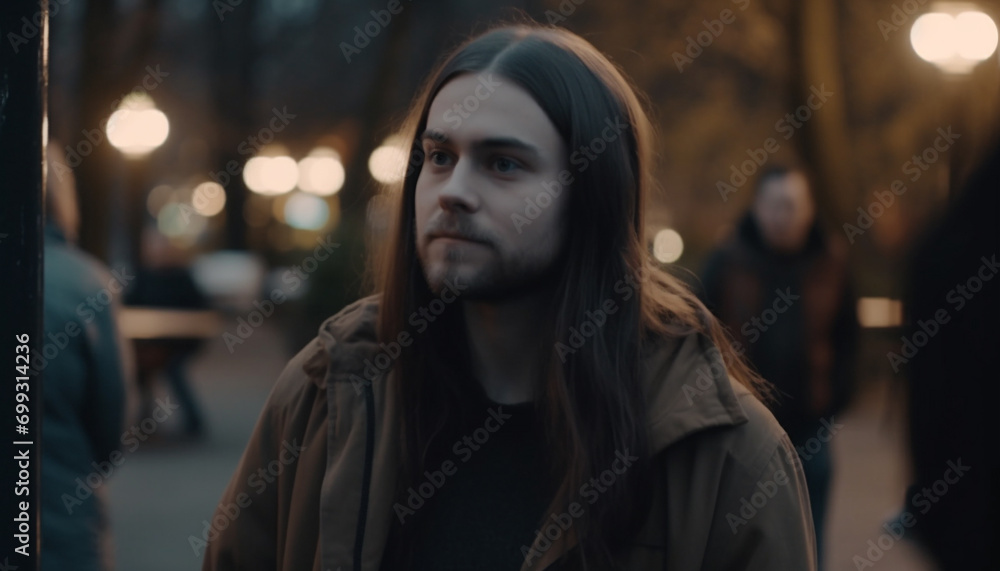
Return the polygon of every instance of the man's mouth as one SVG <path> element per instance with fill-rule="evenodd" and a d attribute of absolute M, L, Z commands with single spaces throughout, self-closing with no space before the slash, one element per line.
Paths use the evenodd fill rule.
<path fill-rule="evenodd" d="M 430 236 L 430 241 L 439 240 L 448 243 L 461 243 L 482 244 L 486 244 L 482 241 L 465 235 L 454 233 L 437 233 Z"/>

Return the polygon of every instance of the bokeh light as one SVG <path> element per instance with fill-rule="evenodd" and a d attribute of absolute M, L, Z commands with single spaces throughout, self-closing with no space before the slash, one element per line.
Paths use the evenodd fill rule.
<path fill-rule="evenodd" d="M 256 156 L 248 160 L 243 171 L 243 177 L 247 188 L 254 192 L 265 195 L 276 195 L 285 193 L 293 190 L 298 182 L 298 165 L 291 157 L 285 156 L 270 157 L 266 156 Z"/>
<path fill-rule="evenodd" d="M 109 142 L 115 147 L 128 156 L 137 157 L 147 154 L 161 145 L 169 135 L 169 122 L 165 114 L 155 107 L 153 100 L 146 93 L 131 93 L 124 98 L 119 106 L 111 115 L 107 122 L 106 131 Z"/>
<path fill-rule="evenodd" d="M 926 61 L 936 64 L 943 70 L 953 73 L 968 73 L 977 63 L 990 57 L 997 48 L 998 34 L 996 24 L 987 14 L 977 11 L 964 11 L 955 15 L 943 12 L 933 12 L 925 14 L 915 20 L 910 32 L 910 38 L 912 46 L 917 55 Z"/>
<path fill-rule="evenodd" d="M 680 258 L 683 252 L 684 247 L 682 238 L 678 232 L 672 229 L 663 229 L 656 233 L 654 240 L 653 249 L 654 257 L 659 261 L 665 263 L 670 263 L 674 262 Z"/>
<path fill-rule="evenodd" d="M 207 226 L 207 219 L 200 215 L 190 206 L 186 204 L 172 202 L 163 207 L 157 215 L 157 227 L 161 233 L 172 238 L 187 237 L 193 237 L 199 235 Z"/>
<path fill-rule="evenodd" d="M 961 13 L 956 18 L 956 22 L 958 34 L 958 53 L 960 57 L 975 61 L 982 61 L 990 57 L 996 49 L 998 44 L 998 30 L 994 22 L 986 13 L 970 11 Z"/>
<path fill-rule="evenodd" d="M 194 189 L 191 201 L 192 205 L 197 212 L 202 215 L 208 217 L 214 216 L 223 210 L 226 202 L 226 198 L 225 189 L 217 183 L 213 182 L 203 182 Z"/>
<path fill-rule="evenodd" d="M 340 190 L 344 183 L 346 173 L 338 153 L 330 147 L 316 147 L 309 155 L 298 162 L 298 186 L 303 191 L 320 196 L 328 196 L 334 194 Z"/>
<path fill-rule="evenodd" d="M 157 217 L 161 209 L 173 200 L 174 190 L 170 185 L 158 185 L 151 190 L 147 196 L 147 210 L 152 217 Z"/>
<path fill-rule="evenodd" d="M 385 184 L 392 184 L 401 181 L 405 175 L 408 153 L 404 137 L 394 135 L 389 137 L 377 148 L 370 155 L 368 165 L 371 174 L 374 179 Z"/>
<path fill-rule="evenodd" d="M 329 219 L 329 207 L 325 200 L 314 195 L 303 192 L 298 192 L 288 197 L 284 207 L 284 220 L 290 227 L 306 230 L 317 230 L 323 228 Z"/>
<path fill-rule="evenodd" d="M 955 48 L 955 21 L 952 16 L 942 13 L 930 13 L 920 16 L 914 23 L 911 30 L 911 42 L 916 53 L 923 59 L 929 62 L 937 62 L 946 60 L 954 54 Z"/>

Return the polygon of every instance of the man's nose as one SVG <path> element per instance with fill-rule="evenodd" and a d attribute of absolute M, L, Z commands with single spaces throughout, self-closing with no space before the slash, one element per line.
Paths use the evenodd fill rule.
<path fill-rule="evenodd" d="M 480 204 L 479 196 L 476 190 L 475 172 L 469 159 L 459 159 L 447 180 L 441 188 L 438 196 L 439 204 L 443 210 L 473 212 L 479 208 Z"/>

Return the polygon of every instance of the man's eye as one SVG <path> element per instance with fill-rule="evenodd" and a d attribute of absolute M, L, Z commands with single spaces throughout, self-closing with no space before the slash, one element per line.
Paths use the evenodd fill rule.
<path fill-rule="evenodd" d="M 444 166 L 448 164 L 449 158 L 446 154 L 440 151 L 435 150 L 428 153 L 428 160 L 433 164 L 439 166 Z"/>
<path fill-rule="evenodd" d="M 499 157 L 493 160 L 493 166 L 498 172 L 505 173 L 511 173 L 520 167 L 516 162 L 511 159 L 504 157 Z"/>

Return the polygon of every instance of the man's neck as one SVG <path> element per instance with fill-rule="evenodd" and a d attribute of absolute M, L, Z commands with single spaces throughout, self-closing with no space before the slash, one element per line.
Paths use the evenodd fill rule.
<path fill-rule="evenodd" d="M 545 324 L 542 319 L 553 300 L 549 289 L 523 297 L 496 302 L 465 301 L 463 306 L 474 374 L 490 400 L 505 404 L 514 404 L 533 400 L 542 382 L 544 361 L 550 354 L 542 341 Z"/>

